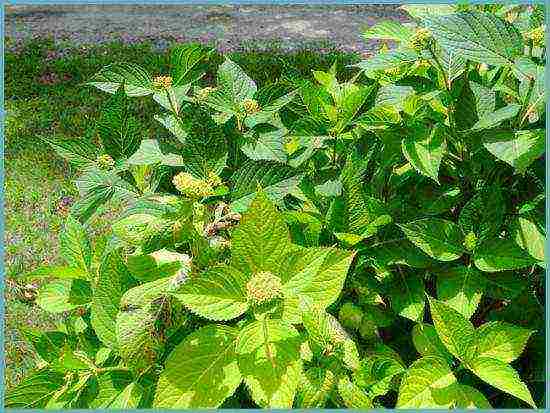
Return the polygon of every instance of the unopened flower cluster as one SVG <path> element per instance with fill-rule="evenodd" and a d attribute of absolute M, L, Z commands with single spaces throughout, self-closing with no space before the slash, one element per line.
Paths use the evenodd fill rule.
<path fill-rule="evenodd" d="M 260 305 L 282 297 L 282 284 L 281 279 L 270 272 L 263 271 L 253 275 L 246 285 L 247 297 L 253 304 Z"/>
<path fill-rule="evenodd" d="M 221 180 L 219 176 L 213 172 L 209 172 L 207 179 L 202 179 L 196 178 L 188 172 L 179 172 L 173 179 L 173 183 L 177 190 L 187 197 L 195 199 L 214 195 L 214 189 L 221 184 Z"/>
<path fill-rule="evenodd" d="M 153 79 L 153 84 L 156 88 L 161 89 L 168 89 L 171 87 L 172 83 L 172 78 L 169 76 L 158 76 Z"/>
<path fill-rule="evenodd" d="M 242 106 L 244 110 L 247 114 L 252 114 L 256 113 L 260 111 L 260 107 L 257 101 L 253 99 L 245 99 L 242 104 Z"/>
<path fill-rule="evenodd" d="M 103 154 L 103 155 L 98 156 L 97 161 L 99 168 L 104 169 L 110 169 L 115 165 L 115 161 L 114 160 L 111 156 L 107 154 Z"/>
<path fill-rule="evenodd" d="M 433 40 L 432 34 L 427 28 L 421 28 L 416 31 L 414 35 L 410 41 L 410 45 L 414 50 L 419 51 L 427 49 L 432 44 Z"/>

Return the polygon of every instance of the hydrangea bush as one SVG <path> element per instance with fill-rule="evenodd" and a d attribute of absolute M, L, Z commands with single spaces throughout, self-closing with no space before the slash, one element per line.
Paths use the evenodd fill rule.
<path fill-rule="evenodd" d="M 543 8 L 519 6 L 405 6 L 416 23 L 411 26 L 388 20 L 369 28 L 362 36 L 395 43 L 357 65 L 354 78 L 341 80 L 335 70 L 313 72 L 311 79 L 284 78 L 261 87 L 228 57 L 220 67 L 213 85 L 201 78 L 211 50 L 199 45 L 183 45 L 172 51 L 170 73 L 153 75 L 130 63 L 115 64 L 100 71 L 88 84 L 111 95 L 97 124 L 97 140 L 47 141 L 55 150 L 82 171 L 77 181 L 80 194 L 59 238 L 65 265 L 40 267 L 24 277 L 44 280 L 35 302 L 46 311 L 65 314 L 64 322 L 54 331 L 22 331 L 40 357 L 35 371 L 6 395 L 7 408 L 86 408 L 347 407 L 450 408 L 539 407 L 544 406 L 544 186 L 545 117 Z M 146 138 L 128 103 L 132 98 L 153 99 L 160 107 L 154 118 L 167 133 L 162 142 Z M 96 212 L 120 204 L 109 235 L 90 240 L 86 223 Z"/>

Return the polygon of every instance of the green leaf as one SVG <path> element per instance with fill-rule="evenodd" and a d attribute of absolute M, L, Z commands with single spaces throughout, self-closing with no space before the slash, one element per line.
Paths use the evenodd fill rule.
<path fill-rule="evenodd" d="M 439 337 L 449 352 L 462 361 L 467 362 L 471 360 L 475 356 L 476 350 L 476 332 L 470 322 L 461 314 L 449 306 L 428 296 L 430 305 L 431 313 L 434 325 Z"/>
<path fill-rule="evenodd" d="M 304 408 L 323 408 L 328 400 L 333 389 L 336 383 L 336 378 L 333 372 L 329 369 L 317 367 L 312 367 L 303 373 L 300 383 L 300 389 L 297 398 L 297 407 Z"/>
<path fill-rule="evenodd" d="M 257 161 L 248 161 L 234 173 L 231 179 L 236 184 L 232 193 L 232 200 L 231 209 L 237 212 L 242 212 L 246 210 L 254 198 L 258 185 L 262 187 L 269 199 L 275 203 L 280 204 L 285 196 L 299 190 L 297 189 L 304 175 L 298 169 L 283 165 L 277 162 Z"/>
<path fill-rule="evenodd" d="M 91 309 L 91 324 L 97 336 L 107 347 L 117 349 L 118 345 L 116 334 L 116 319 L 119 309 L 119 305 L 124 292 L 128 289 L 130 281 L 128 270 L 124 262 L 122 257 L 118 251 L 114 251 L 103 258 L 98 271 L 96 283 L 93 287 L 93 297 Z"/>
<path fill-rule="evenodd" d="M 477 236 L 476 246 L 481 245 L 485 240 L 493 238 L 500 233 L 506 211 L 506 203 L 503 197 L 501 188 L 496 184 L 492 184 L 485 187 L 474 195 L 461 209 L 458 222 L 464 234 L 472 232 Z"/>
<path fill-rule="evenodd" d="M 423 20 L 427 28 L 431 30 L 437 42 L 444 48 L 460 53 L 466 58 L 476 62 L 494 65 L 504 65 L 512 63 L 515 57 L 523 54 L 523 41 L 520 33 L 514 26 L 490 13 L 472 12 L 461 12 L 453 14 L 438 16 L 431 15 Z"/>
<path fill-rule="evenodd" d="M 403 111 L 405 102 L 409 97 L 415 94 L 413 87 L 409 86 L 404 86 L 391 84 L 389 85 L 383 86 L 380 88 L 376 97 L 375 104 L 377 106 L 392 106 L 399 111 Z"/>
<path fill-rule="evenodd" d="M 188 336 L 171 352 L 166 361 L 164 370 L 160 376 L 153 404 L 155 408 L 177 408 L 181 409 L 190 408 L 218 408 L 226 398 L 230 396 L 237 388 L 242 380 L 235 351 L 237 333 L 235 329 L 224 326 L 209 325 L 201 328 Z"/>
<path fill-rule="evenodd" d="M 438 173 L 441 161 L 446 151 L 446 133 L 443 127 L 437 125 L 430 130 L 426 130 L 421 134 L 413 136 L 406 136 L 402 142 L 402 147 L 403 153 L 411 165 L 420 173 L 431 178 L 437 183 L 439 183 Z"/>
<path fill-rule="evenodd" d="M 452 389 L 452 394 L 455 399 L 453 407 L 461 409 L 491 409 L 492 407 L 486 398 L 481 392 L 474 388 L 470 386 L 457 383 Z"/>
<path fill-rule="evenodd" d="M 233 267 L 225 266 L 211 267 L 203 273 L 194 277 L 187 282 L 178 290 L 173 294 L 189 309 L 195 313 L 212 320 L 230 320 L 239 316 L 247 310 L 248 306 L 245 288 L 246 280 L 245 274 Z"/>
<path fill-rule="evenodd" d="M 141 139 L 140 132 L 141 128 L 137 120 L 130 114 L 128 97 L 121 87 L 110 100 L 103 109 L 101 117 L 97 125 L 98 133 L 106 153 L 115 159 L 126 158 L 133 154 L 138 148 Z"/>
<path fill-rule="evenodd" d="M 185 144 L 187 139 L 187 133 L 183 127 L 181 122 L 179 118 L 177 118 L 174 114 L 170 113 L 166 113 L 164 114 L 154 115 L 155 120 L 156 120 L 160 123 L 174 135 L 180 143 Z"/>
<path fill-rule="evenodd" d="M 246 136 L 253 141 L 247 143 L 240 148 L 247 157 L 255 161 L 274 161 L 284 163 L 287 161 L 287 154 L 284 147 L 284 135 L 288 132 L 284 129 L 276 129 L 276 130 L 265 132 L 252 131 L 252 132 Z"/>
<path fill-rule="evenodd" d="M 456 382 L 456 378 L 451 371 L 445 360 L 438 357 L 430 356 L 426 356 L 414 362 L 409 368 L 403 378 L 399 389 L 396 407 L 413 409 L 422 408 L 448 408 L 450 404 L 448 396 L 448 392 Z"/>
<path fill-rule="evenodd" d="M 130 157 L 127 162 L 131 165 L 146 166 L 162 164 L 162 165 L 175 166 L 183 166 L 183 159 L 180 155 L 170 154 L 163 154 L 160 148 L 158 141 L 154 139 L 145 139 L 142 140 L 138 149 Z"/>
<path fill-rule="evenodd" d="M 339 378 L 337 383 L 338 393 L 342 397 L 344 404 L 347 408 L 353 409 L 368 408 L 373 408 L 373 403 L 364 391 L 355 384 L 351 382 L 349 378 L 344 375 Z"/>
<path fill-rule="evenodd" d="M 369 254 L 374 265 L 383 267 L 393 265 L 403 265 L 415 268 L 428 268 L 432 263 L 431 258 L 407 240 L 399 240 L 399 241 L 383 244 L 369 250 Z"/>
<path fill-rule="evenodd" d="M 475 266 L 482 271 L 491 272 L 520 269 L 526 267 L 535 263 L 535 260 L 517 245 L 513 240 L 496 238 L 485 243 L 476 250 L 473 258 Z"/>
<path fill-rule="evenodd" d="M 28 409 L 26 408 L 39 409 L 44 408 L 53 395 L 65 384 L 64 374 L 48 370 L 41 370 L 30 374 L 16 386 L 8 390 L 5 395 L 4 407 L 12 409 Z"/>
<path fill-rule="evenodd" d="M 143 282 L 148 282 L 158 280 L 158 279 L 178 274 L 178 277 L 185 278 L 189 275 L 191 269 L 190 257 L 186 254 L 177 253 L 164 249 L 162 249 L 149 254 L 127 255 L 127 262 L 128 270 L 132 276 Z"/>
<path fill-rule="evenodd" d="M 391 286 L 388 293 L 392 309 L 401 316 L 416 321 L 422 320 L 424 315 L 425 299 L 424 284 L 422 278 L 411 274 L 406 275 L 401 271 L 399 271 L 399 276 L 395 276 L 395 281 Z"/>
<path fill-rule="evenodd" d="M 172 50 L 170 57 L 171 75 L 173 79 L 173 84 L 177 86 L 191 83 L 199 79 L 206 70 L 206 65 L 214 50 L 206 47 L 200 44 L 191 43 L 179 45 Z"/>
<path fill-rule="evenodd" d="M 49 362 L 55 361 L 60 357 L 61 351 L 65 344 L 67 343 L 68 337 L 65 333 L 58 331 L 43 331 L 25 328 L 20 331 L 27 341 L 32 345 L 36 352 L 44 361 Z"/>
<path fill-rule="evenodd" d="M 422 20 L 431 16 L 448 15 L 453 13 L 457 10 L 457 6 L 452 4 L 436 4 L 424 5 L 408 4 L 400 7 L 402 9 L 406 11 L 412 18 Z"/>
<path fill-rule="evenodd" d="M 37 305 L 47 312 L 54 313 L 59 313 L 80 307 L 90 302 L 92 298 L 92 290 L 89 282 L 81 279 L 60 279 L 43 285 L 40 287 L 36 301 Z"/>
<path fill-rule="evenodd" d="M 362 35 L 363 38 L 367 40 L 373 39 L 390 40 L 407 43 L 414 33 L 409 27 L 405 26 L 399 22 L 394 20 L 383 20 L 368 28 Z"/>
<path fill-rule="evenodd" d="M 130 383 L 112 401 L 109 406 L 110 409 L 137 409 L 143 394 L 143 390 L 139 384 L 135 383 Z"/>
<path fill-rule="evenodd" d="M 78 268 L 63 266 L 42 266 L 30 272 L 23 275 L 22 278 L 29 279 L 45 279 L 49 278 L 68 279 L 88 279 L 89 275 L 87 269 Z"/>
<path fill-rule="evenodd" d="M 467 267 L 461 266 L 442 271 L 437 278 L 437 293 L 438 299 L 457 311 L 465 317 L 469 319 L 475 312 L 485 289 L 484 279 L 479 271 L 473 267 Z"/>
<path fill-rule="evenodd" d="M 443 219 L 435 218 L 425 218 L 405 224 L 398 224 L 410 241 L 431 257 L 440 261 L 452 261 L 457 259 L 463 254 L 464 250 L 462 246 L 463 235 L 458 226 L 452 222 Z"/>
<path fill-rule="evenodd" d="M 399 112 L 395 107 L 387 105 L 382 105 L 380 106 L 374 106 L 359 116 L 355 121 L 356 124 L 362 128 L 368 130 L 372 130 L 385 129 L 391 125 L 399 123 L 401 119 Z"/>
<path fill-rule="evenodd" d="M 39 138 L 50 145 L 55 150 L 58 155 L 67 160 L 78 168 L 82 168 L 90 165 L 96 162 L 98 154 L 98 147 L 87 139 L 82 137 L 74 139 L 68 139 L 64 137 L 54 137 L 40 136 Z"/>
<path fill-rule="evenodd" d="M 302 369 L 302 364 L 299 351 L 301 340 L 299 334 L 292 326 L 285 324 L 279 320 L 263 319 L 252 323 L 243 328 L 239 334 L 236 345 L 239 361 L 239 368 L 253 399 L 258 405 L 268 408 L 291 408 L 297 389 Z"/>
<path fill-rule="evenodd" d="M 515 104 L 510 104 L 493 112 L 487 113 L 480 116 L 478 120 L 471 128 L 472 131 L 479 131 L 487 129 L 491 129 L 496 127 L 506 120 L 514 118 L 518 113 L 522 106 Z"/>
<path fill-rule="evenodd" d="M 69 215 L 65 223 L 65 226 L 60 235 L 60 253 L 68 265 L 69 266 L 75 268 L 79 268 L 85 271 L 90 271 L 91 259 L 92 253 L 90 243 L 84 227 L 77 221 L 73 217 Z"/>
<path fill-rule="evenodd" d="M 287 255 L 290 236 L 283 217 L 272 202 L 267 198 L 267 194 L 262 191 L 257 194 L 248 211 L 244 213 L 238 227 L 233 230 L 232 237 L 232 263 L 244 272 L 253 273 L 264 271 L 270 271 L 276 275 L 280 273 L 280 268 Z"/>
<path fill-rule="evenodd" d="M 523 351 L 529 339 L 534 331 L 507 323 L 498 321 L 486 323 L 479 327 L 477 331 L 478 343 L 478 357 L 487 357 L 499 360 L 505 363 L 510 363 L 519 357 Z"/>
<path fill-rule="evenodd" d="M 543 129 L 537 129 L 535 130 L 507 131 L 498 131 L 483 135 L 482 139 L 484 147 L 497 158 L 507 163 L 521 172 L 525 170 L 533 161 L 543 155 L 545 150 L 545 133 Z"/>
<path fill-rule="evenodd" d="M 412 341 L 417 351 L 423 356 L 435 356 L 444 360 L 450 365 L 453 361 L 453 357 L 448 351 L 439 337 L 434 327 L 428 324 L 422 323 L 418 323 L 413 327 L 412 334 Z"/>
<path fill-rule="evenodd" d="M 131 64 L 113 64 L 105 67 L 92 77 L 88 84 L 108 93 L 115 94 L 123 84 L 125 92 L 129 96 L 146 96 L 154 93 L 151 79 L 147 72 L 139 66 Z"/>
<path fill-rule="evenodd" d="M 515 229 L 514 234 L 514 238 L 517 244 L 534 258 L 538 261 L 545 262 L 545 249 L 546 237 L 541 227 L 531 220 L 523 217 L 517 217 L 514 224 Z"/>
<path fill-rule="evenodd" d="M 468 364 L 468 368 L 484 381 L 491 385 L 524 401 L 534 408 L 537 408 L 526 385 L 521 380 L 517 372 L 505 363 L 496 359 L 485 357 L 480 357 Z"/>

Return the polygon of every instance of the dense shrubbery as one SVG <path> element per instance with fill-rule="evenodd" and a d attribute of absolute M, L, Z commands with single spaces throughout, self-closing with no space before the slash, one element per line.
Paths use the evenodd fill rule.
<path fill-rule="evenodd" d="M 112 95 L 96 125 L 97 139 L 46 140 L 58 153 L 83 171 L 77 181 L 80 193 L 60 237 L 65 266 L 38 268 L 27 278 L 56 278 L 41 287 L 35 301 L 48 312 L 70 312 L 62 331 L 24 331 L 44 361 L 31 376 L 7 394 L 8 407 L 168 408 L 205 407 L 533 407 L 543 405 L 544 377 L 544 83 L 544 46 L 541 35 L 542 9 L 521 7 L 464 8 L 408 6 L 419 28 L 386 21 L 369 29 L 363 36 L 396 41 L 398 46 L 359 63 L 351 80 L 339 81 L 336 69 L 312 72 L 314 80 L 285 75 L 261 87 L 237 64 L 228 58 L 218 67 L 216 81 L 202 78 L 212 51 L 197 45 L 181 46 L 172 51 L 169 73 L 151 77 L 147 71 L 129 62 L 108 66 L 88 83 Z M 144 137 L 139 120 L 129 110 L 130 98 L 153 99 L 162 109 L 154 117 L 172 136 L 160 141 Z M 89 240 L 85 222 L 109 200 L 126 206 L 107 237 Z"/>

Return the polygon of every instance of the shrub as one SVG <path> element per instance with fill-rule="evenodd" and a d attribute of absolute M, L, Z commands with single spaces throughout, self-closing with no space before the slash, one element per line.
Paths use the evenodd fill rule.
<path fill-rule="evenodd" d="M 313 71 L 313 80 L 286 76 L 260 86 L 235 62 L 228 58 L 218 68 L 215 82 L 198 84 L 213 53 L 201 45 L 183 45 L 172 50 L 169 72 L 152 75 L 137 65 L 124 63 L 107 66 L 88 83 L 112 95 L 96 124 L 99 145 L 90 140 L 46 140 L 55 150 L 82 171 L 76 183 L 81 193 L 59 238 L 66 266 L 37 268 L 27 278 L 55 278 L 39 289 L 36 303 L 51 313 L 69 313 L 65 326 L 58 331 L 24 331 L 43 361 L 34 373 L 7 394 L 7 407 L 104 408 L 324 407 L 477 408 L 543 405 L 544 378 L 543 271 L 544 265 L 544 46 L 540 41 L 541 7 L 406 6 L 417 27 L 386 21 L 368 29 L 363 37 L 395 41 L 397 45 L 355 65 L 355 76 L 342 82 L 335 68 Z M 153 117 L 172 135 L 160 142 L 143 136 L 141 123 L 129 110 L 130 98 L 151 98 L 162 110 Z M 89 240 L 85 222 L 109 200 L 125 206 L 113 221 L 110 237 Z"/>

